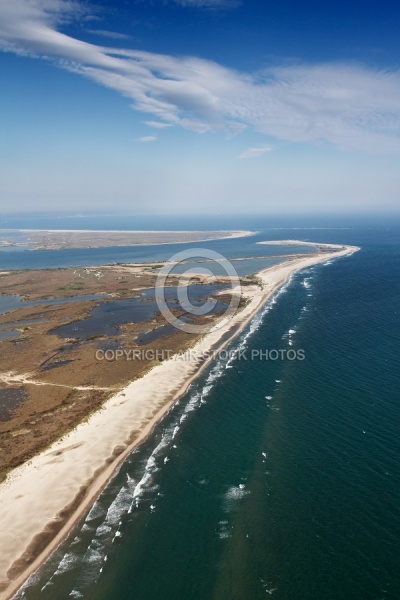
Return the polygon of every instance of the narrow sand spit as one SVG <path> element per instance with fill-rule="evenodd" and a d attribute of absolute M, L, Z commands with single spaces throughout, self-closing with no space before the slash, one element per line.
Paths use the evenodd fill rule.
<path fill-rule="evenodd" d="M 75 240 L 81 236 L 81 245 L 75 245 L 76 248 L 101 247 L 93 238 L 98 234 L 106 234 L 111 238 L 106 242 L 106 247 L 115 246 L 146 246 L 194 243 L 234 238 L 244 237 L 254 235 L 254 231 L 240 230 L 224 230 L 218 231 L 218 236 L 209 235 L 214 232 L 200 231 L 178 231 L 122 230 L 53 230 L 23 229 L 12 230 L 4 229 L 0 229 L 0 235 L 10 233 L 17 232 L 31 234 L 28 240 L 21 242 L 16 242 L 14 245 L 22 247 L 27 244 L 35 247 L 42 246 L 43 242 L 40 236 L 48 236 L 51 238 L 45 243 L 46 249 L 60 249 L 64 241 L 63 237 L 66 234 L 71 234 L 71 239 Z M 160 236 L 167 234 L 176 234 L 179 239 L 179 235 L 184 234 L 188 236 L 192 235 L 192 239 L 181 239 L 162 241 L 162 236 L 160 241 L 145 238 L 149 235 Z M 124 236 L 132 236 L 134 240 L 129 240 Z M 196 238 L 196 234 L 202 234 L 202 238 Z M 53 245 L 48 247 L 49 240 Z M 3 244 L 3 246 L 9 246 L 10 244 Z M 85 238 L 85 233 L 90 239 Z M 103 237 L 101 242 L 104 243 Z M 112 240 L 113 235 L 115 239 Z"/>
<path fill-rule="evenodd" d="M 121 386 L 117 386 L 101 387 L 89 385 L 90 386 L 78 386 L 70 385 L 39 381 L 32 379 L 29 373 L 21 374 L 17 374 L 13 372 L 9 372 L 5 373 L 0 373 L 0 381 L 5 383 L 9 385 L 18 384 L 18 385 L 25 384 L 40 386 L 48 386 L 65 388 L 82 391 L 93 390 L 108 391 L 119 390 Z"/>
<path fill-rule="evenodd" d="M 45 381 L 35 381 L 30 375 L 30 373 L 24 373 L 20 374 L 14 373 L 11 371 L 7 373 L 0 373 L 0 380 L 9 385 L 19 384 L 40 385 L 56 387 L 65 387 L 72 390 L 78 390 L 82 391 L 91 390 L 99 390 L 108 392 L 119 389 L 122 386 L 99 387 L 95 385 L 66 385 L 62 383 L 49 383 Z"/>
<path fill-rule="evenodd" d="M 14 470 L 0 487 L 0 600 L 8 599 L 16 592 L 30 574 L 35 571 L 66 536 L 74 525 L 89 508 L 109 481 L 118 466 L 134 448 L 148 436 L 155 424 L 159 421 L 209 362 L 202 358 L 225 345 L 238 334 L 276 289 L 284 283 L 294 272 L 319 263 L 355 252 L 358 247 L 330 245 L 332 252 L 326 251 L 306 257 L 295 258 L 258 273 L 264 287 L 252 286 L 243 290 L 249 301 L 242 311 L 210 331 L 191 349 L 186 359 L 170 359 L 161 363 L 140 379 L 134 381 L 107 401 L 101 409 L 63 438 L 22 466 Z"/>

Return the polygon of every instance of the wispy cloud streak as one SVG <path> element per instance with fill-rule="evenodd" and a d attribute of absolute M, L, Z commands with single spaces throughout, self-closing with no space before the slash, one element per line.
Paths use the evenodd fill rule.
<path fill-rule="evenodd" d="M 158 129 L 164 129 L 172 126 L 171 125 L 171 124 L 163 122 L 155 121 L 145 121 L 145 124 L 149 126 L 150 127 Z"/>
<path fill-rule="evenodd" d="M 135 139 L 138 141 L 144 143 L 149 143 L 154 141 L 157 140 L 157 136 L 148 135 L 150 136 L 143 136 Z"/>
<path fill-rule="evenodd" d="M 156 118 L 156 122 L 180 126 L 199 133 L 222 130 L 231 135 L 248 128 L 282 140 L 294 142 L 328 142 L 339 148 L 379 153 L 400 152 L 400 71 L 380 71 L 353 64 L 329 64 L 276 67 L 254 74 L 248 74 L 229 69 L 209 60 L 193 57 L 180 58 L 143 51 L 115 49 L 85 42 L 62 33 L 63 22 L 83 15 L 84 7 L 72 0 L 0 0 L 0 49 L 54 61 L 64 68 L 88 78 L 129 98 L 134 108 Z"/>
<path fill-rule="evenodd" d="M 244 159 L 259 158 L 272 151 L 272 147 L 257 147 L 255 148 L 249 148 L 243 151 L 238 157 L 240 159 Z"/>

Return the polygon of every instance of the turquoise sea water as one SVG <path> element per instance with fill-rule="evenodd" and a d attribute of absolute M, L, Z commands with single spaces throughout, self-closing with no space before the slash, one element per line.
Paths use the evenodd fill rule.
<path fill-rule="evenodd" d="M 243 353 L 213 363 L 140 448 L 134 451 L 94 506 L 42 570 L 32 578 L 18 598 L 52 600 L 83 598 L 90 600 L 257 600 L 270 597 L 281 600 L 383 600 L 400 598 L 400 343 L 400 229 L 391 224 L 379 228 L 372 223 L 350 229 L 279 231 L 274 238 L 299 238 L 361 245 L 361 250 L 354 255 L 298 273 L 229 348 Z M 305 360 L 259 360 L 257 350 L 304 350 Z"/>

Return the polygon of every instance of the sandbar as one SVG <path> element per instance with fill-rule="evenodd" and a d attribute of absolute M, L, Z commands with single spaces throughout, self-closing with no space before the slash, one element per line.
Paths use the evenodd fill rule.
<path fill-rule="evenodd" d="M 125 246 L 179 244 L 217 240 L 254 235 L 252 231 L 223 230 L 211 231 L 182 231 L 118 230 L 60 230 L 18 229 L 12 230 L 0 229 L 0 248 L 18 247 L 33 250 L 54 250 L 74 248 L 92 248 Z"/>

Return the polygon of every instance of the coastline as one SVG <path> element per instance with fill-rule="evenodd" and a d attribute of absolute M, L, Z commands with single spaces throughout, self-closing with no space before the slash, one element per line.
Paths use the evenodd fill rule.
<path fill-rule="evenodd" d="M 270 241 L 272 240 L 264 241 L 260 241 L 255 243 L 261 245 L 286 245 L 307 246 L 311 246 L 319 248 L 319 247 L 328 248 L 334 248 L 338 249 L 344 247 L 340 244 L 324 243 L 318 243 L 296 240 L 287 239 L 285 240 Z"/>
<path fill-rule="evenodd" d="M 93 245 L 71 246 L 66 249 L 73 249 L 94 248 L 150 246 L 198 243 L 252 236 L 256 232 L 245 230 L 222 230 L 219 232 L 227 234 L 215 237 L 207 237 L 190 240 L 183 240 L 154 242 L 150 241 L 128 243 L 124 242 L 116 243 L 111 241 L 104 245 Z M 72 230 L 62 229 L 58 230 L 46 229 L 0 229 L 0 233 L 11 232 L 45 234 L 115 234 L 119 235 L 128 234 L 163 234 L 167 233 L 184 234 L 191 234 L 202 233 L 207 234 L 207 231 L 193 231 L 179 230 L 175 231 L 163 230 L 98 230 Z M 64 247 L 44 248 L 39 248 L 33 247 L 27 251 L 50 250 L 58 250 L 65 249 Z M 23 248 L 32 244 L 20 242 L 12 245 L 19 248 Z M 0 250 L 11 246 L 8 244 L 2 244 L 0 240 Z"/>
<path fill-rule="evenodd" d="M 11 598 L 27 578 L 41 565 L 68 534 L 106 486 L 118 467 L 135 446 L 143 441 L 178 398 L 184 394 L 191 383 L 211 361 L 211 356 L 208 360 L 192 359 L 179 361 L 173 358 L 165 361 L 109 399 L 99 411 L 45 451 L 11 473 L 7 481 L 0 486 L 0 527 L 3 533 L 0 545 L 0 594 L 1 600 Z M 288 280 L 292 274 L 307 267 L 356 252 L 357 247 L 306 243 L 304 245 L 323 246 L 336 250 L 290 260 L 259 272 L 257 276 L 262 280 L 264 287 L 252 286 L 244 291 L 250 300 L 240 313 L 205 335 L 192 349 L 193 356 L 219 350 L 237 336 L 275 291 Z M 272 242 L 281 245 L 290 241 Z"/>

